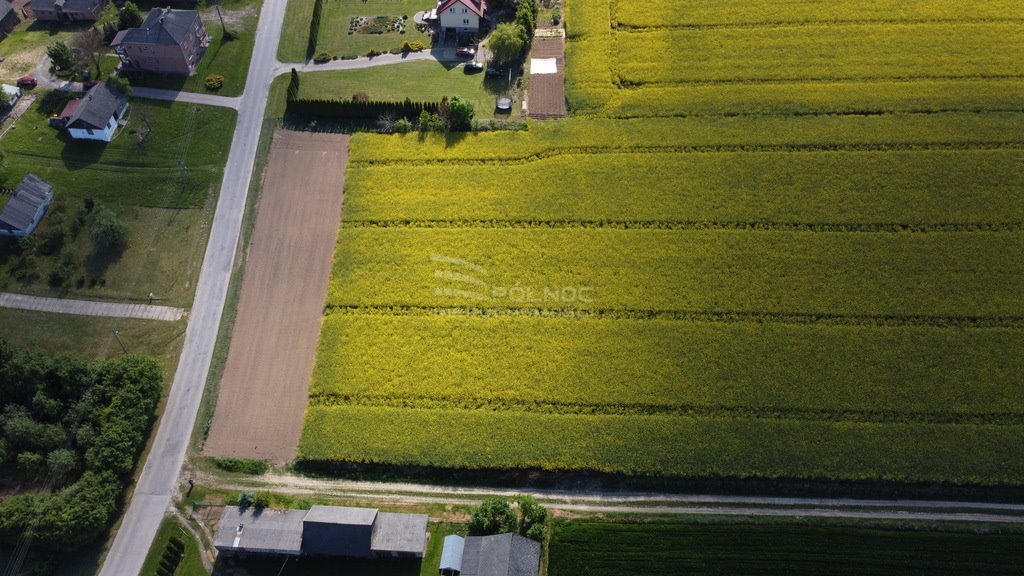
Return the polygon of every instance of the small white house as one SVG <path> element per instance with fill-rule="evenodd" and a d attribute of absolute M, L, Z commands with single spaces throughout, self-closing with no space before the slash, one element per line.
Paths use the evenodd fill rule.
<path fill-rule="evenodd" d="M 13 107 L 17 101 L 21 96 L 21 89 L 16 86 L 6 84 L 2 84 L 0 87 L 0 101 L 4 106 Z"/>
<path fill-rule="evenodd" d="M 60 116 L 66 130 L 73 139 L 82 140 L 95 140 L 110 142 L 113 138 L 119 123 L 128 110 L 128 99 L 117 89 L 104 82 L 98 84 L 88 91 L 84 97 L 68 102 Z"/>
<path fill-rule="evenodd" d="M 445 34 L 452 33 L 458 34 L 479 32 L 481 24 L 486 12 L 486 4 L 484 0 L 440 0 L 436 9 L 440 27 Z"/>

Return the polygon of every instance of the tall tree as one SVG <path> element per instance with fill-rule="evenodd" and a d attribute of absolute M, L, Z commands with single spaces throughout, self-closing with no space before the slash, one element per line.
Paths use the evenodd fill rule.
<path fill-rule="evenodd" d="M 95 67 L 95 78 L 99 79 L 101 75 L 101 62 L 108 49 L 107 45 L 104 42 L 102 32 L 93 27 L 74 36 L 72 40 L 75 48 L 80 51 L 81 57 L 85 62 L 85 66 L 92 65 Z"/>
<path fill-rule="evenodd" d="M 118 29 L 123 30 L 129 28 L 135 28 L 141 26 L 143 19 L 140 11 L 137 5 L 130 0 L 128 0 L 121 9 L 118 14 Z"/>
<path fill-rule="evenodd" d="M 74 64 L 74 54 L 64 41 L 58 40 L 47 47 L 47 53 L 55 67 L 60 70 L 70 70 Z"/>
<path fill-rule="evenodd" d="M 521 55 L 524 47 L 524 31 L 520 25 L 509 23 L 498 24 L 488 42 L 488 47 L 493 56 L 495 62 L 502 64 L 513 61 Z"/>

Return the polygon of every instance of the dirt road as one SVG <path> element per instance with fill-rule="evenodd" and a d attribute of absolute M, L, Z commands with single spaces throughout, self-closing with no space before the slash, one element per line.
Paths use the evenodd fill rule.
<path fill-rule="evenodd" d="M 282 463 L 294 457 L 303 420 L 340 215 L 349 137 L 341 135 L 279 131 L 274 137 L 246 265 L 237 316 L 211 429 L 203 452 L 208 455 L 264 459 Z"/>
<path fill-rule="evenodd" d="M 946 522 L 1024 523 L 1024 504 L 914 500 L 885 500 L 677 494 L 642 492 L 604 492 L 544 489 L 508 489 L 358 481 L 313 478 L 275 473 L 229 480 L 210 474 L 200 474 L 199 481 L 227 489 L 252 490 L 264 487 L 277 492 L 301 496 L 327 496 L 345 500 L 402 504 L 436 504 L 475 505 L 488 496 L 512 496 L 525 493 L 534 496 L 549 508 L 569 512 L 590 512 L 613 513 L 808 517 Z"/>

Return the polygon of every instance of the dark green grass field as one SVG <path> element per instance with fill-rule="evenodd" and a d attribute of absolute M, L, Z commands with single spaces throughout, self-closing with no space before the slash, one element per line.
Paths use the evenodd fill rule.
<path fill-rule="evenodd" d="M 562 522 L 554 526 L 549 551 L 548 576 L 620 576 L 626 574 L 641 574 L 645 576 L 671 576 L 688 574 L 768 576 L 831 575 L 881 576 L 914 575 L 1019 575 L 1024 569 L 1024 534 L 978 534 L 962 532 L 936 532 L 811 526 L 791 524 L 734 524 L 708 525 L 679 523 L 649 524 Z"/>

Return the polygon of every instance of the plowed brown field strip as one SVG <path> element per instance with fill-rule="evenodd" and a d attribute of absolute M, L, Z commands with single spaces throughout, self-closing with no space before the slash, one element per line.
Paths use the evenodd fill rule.
<path fill-rule="evenodd" d="M 207 455 L 251 458 L 285 462 L 294 457 L 303 420 L 328 281 L 339 224 L 345 171 L 348 157 L 348 136 L 279 131 L 274 136 L 250 245 L 237 316 L 213 420 L 204 451 Z"/>

